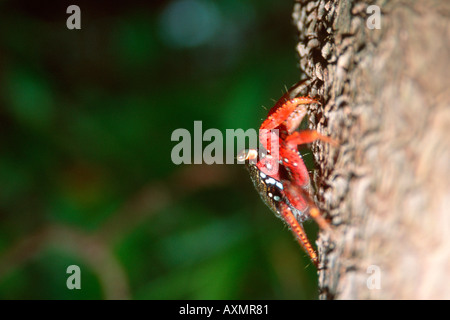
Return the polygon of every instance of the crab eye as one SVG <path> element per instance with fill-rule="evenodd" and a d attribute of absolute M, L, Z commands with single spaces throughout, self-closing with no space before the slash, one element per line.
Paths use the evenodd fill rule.
<path fill-rule="evenodd" d="M 238 162 L 242 162 L 246 160 L 247 156 L 248 150 L 245 149 L 241 151 L 237 156 L 237 160 Z"/>
<path fill-rule="evenodd" d="M 239 162 L 243 162 L 247 160 L 253 161 L 251 160 L 256 160 L 258 156 L 258 151 L 255 149 L 244 149 L 238 154 L 237 159 Z"/>

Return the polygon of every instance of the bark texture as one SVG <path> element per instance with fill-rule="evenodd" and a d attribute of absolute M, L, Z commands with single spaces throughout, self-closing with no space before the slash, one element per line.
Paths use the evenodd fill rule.
<path fill-rule="evenodd" d="M 317 186 L 317 202 L 333 223 L 333 233 L 321 233 L 318 242 L 321 265 L 319 272 L 320 299 L 450 299 L 450 99 L 449 95 L 450 19 L 450 1 L 348 1 L 304 0 L 295 4 L 293 15 L 294 21 L 299 31 L 298 53 L 300 67 L 311 80 L 310 95 L 320 97 L 322 105 L 310 110 L 310 127 L 339 140 L 341 147 L 335 148 L 317 142 L 313 146 L 317 167 L 314 179 Z M 366 20 L 373 14 L 366 11 L 372 3 L 381 9 L 381 29 L 369 29 Z"/>

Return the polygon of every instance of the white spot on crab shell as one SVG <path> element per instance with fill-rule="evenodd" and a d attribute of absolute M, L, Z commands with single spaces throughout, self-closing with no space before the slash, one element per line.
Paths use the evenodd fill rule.
<path fill-rule="evenodd" d="M 262 172 L 260 172 L 260 176 L 263 180 L 264 179 L 267 177 L 266 174 L 265 174 Z"/>
<path fill-rule="evenodd" d="M 276 183 L 276 187 L 280 188 L 278 189 L 283 189 L 283 187 L 282 183 L 277 181 Z"/>
<path fill-rule="evenodd" d="M 276 195 L 272 198 L 276 201 L 280 201 L 280 197 Z"/>
<path fill-rule="evenodd" d="M 265 180 L 265 183 L 268 184 L 276 184 L 276 180 L 273 178 L 269 178 Z"/>
<path fill-rule="evenodd" d="M 273 194 L 269 192 L 268 195 L 268 196 L 272 198 L 273 196 Z"/>

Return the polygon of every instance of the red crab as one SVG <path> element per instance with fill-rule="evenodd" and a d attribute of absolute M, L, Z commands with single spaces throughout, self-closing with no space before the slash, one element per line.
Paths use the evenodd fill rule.
<path fill-rule="evenodd" d="M 309 97 L 296 97 L 292 98 L 293 94 L 304 82 L 300 82 L 288 91 L 270 110 L 267 117 L 260 127 L 259 139 L 264 151 L 259 155 L 258 149 L 248 149 L 241 152 L 238 156 L 238 161 L 245 162 L 253 183 L 264 201 L 275 214 L 286 222 L 300 244 L 308 254 L 314 264 L 318 266 L 318 257 L 303 229 L 303 222 L 312 217 L 322 229 L 328 229 L 329 225 L 320 212 L 309 195 L 310 185 L 310 179 L 308 171 L 298 150 L 297 146 L 319 140 L 336 145 L 335 141 L 328 137 L 324 136 L 313 130 L 296 131 L 307 112 L 306 105 L 320 102 Z"/>

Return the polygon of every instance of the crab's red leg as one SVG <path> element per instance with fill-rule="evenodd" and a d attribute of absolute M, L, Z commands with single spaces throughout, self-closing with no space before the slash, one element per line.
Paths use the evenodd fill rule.
<path fill-rule="evenodd" d="M 304 187 L 308 186 L 310 181 L 309 174 L 308 170 L 303 161 L 303 160 L 297 150 L 287 147 L 281 147 L 280 150 L 279 158 L 284 167 L 288 169 L 292 179 L 291 180 L 295 182 L 298 186 Z"/>
<path fill-rule="evenodd" d="M 324 136 L 313 130 L 307 130 L 299 132 L 295 132 L 287 137 L 285 140 L 286 148 L 280 148 L 280 158 L 285 168 L 287 168 L 291 175 L 291 182 L 285 180 L 283 183 L 287 197 L 293 206 L 299 210 L 306 213 L 308 209 L 309 216 L 314 219 L 321 229 L 328 230 L 330 229 L 329 223 L 323 218 L 319 210 L 311 199 L 307 189 L 309 185 L 309 175 L 306 167 L 297 150 L 297 145 L 304 144 L 319 140 L 335 145 L 338 143 L 331 138 Z"/>
<path fill-rule="evenodd" d="M 331 229 L 330 224 L 322 215 L 318 208 L 316 206 L 312 206 L 309 211 L 309 214 L 311 218 L 315 220 L 319 227 L 323 230 L 329 230 Z"/>
<path fill-rule="evenodd" d="M 303 228 L 300 224 L 296 219 L 294 215 L 288 205 L 283 204 L 281 208 L 281 214 L 285 221 L 289 226 L 296 238 L 299 243 L 304 249 L 308 254 L 313 263 L 317 266 L 318 262 L 318 258 L 316 253 L 308 239 L 305 232 Z"/>
<path fill-rule="evenodd" d="M 298 186 L 287 181 L 283 181 L 284 189 L 286 195 L 289 200 L 294 207 L 299 210 L 306 213 L 306 210 L 310 217 L 315 220 L 319 227 L 323 230 L 330 230 L 330 225 L 328 221 L 324 219 L 322 215 L 319 210 L 311 199 L 308 191 Z"/>
<path fill-rule="evenodd" d="M 300 121 L 294 121 L 291 125 L 291 121 L 285 122 L 289 117 L 292 117 L 292 115 L 299 105 L 303 105 L 307 104 L 316 103 L 317 101 L 309 97 L 299 97 L 287 100 L 284 95 L 270 111 L 268 116 L 265 121 L 261 124 L 260 129 L 260 141 L 266 150 L 270 152 L 270 140 L 268 136 L 269 131 L 277 128 L 280 129 L 281 124 L 285 123 L 284 128 L 287 132 L 292 132 L 290 131 L 295 130 L 294 126 L 298 126 L 301 120 L 304 116 L 306 112 L 306 109 L 302 110 L 296 114 L 299 116 L 295 118 Z"/>
<path fill-rule="evenodd" d="M 338 143 L 331 138 L 324 136 L 313 130 L 299 131 L 297 131 L 286 137 L 283 143 L 285 147 L 280 147 L 280 156 L 279 158 L 285 168 L 287 168 L 292 176 L 292 180 L 298 185 L 302 187 L 307 186 L 309 182 L 309 175 L 307 169 L 298 152 L 297 146 L 319 140 L 335 145 Z"/>
<path fill-rule="evenodd" d="M 316 103 L 317 101 L 309 97 L 298 97 L 286 101 L 280 105 L 276 104 L 274 108 L 276 108 L 274 111 L 270 112 L 268 117 L 261 125 L 260 129 L 266 129 L 270 130 L 276 128 L 288 118 L 294 111 L 298 105 L 303 105 L 307 104 Z"/>
<path fill-rule="evenodd" d="M 323 135 L 314 130 L 304 130 L 302 131 L 296 131 L 287 137 L 286 137 L 285 141 L 286 145 L 293 149 L 296 149 L 298 145 L 306 144 L 309 143 L 313 142 L 317 140 L 320 140 L 324 142 L 329 143 L 333 145 L 337 145 L 337 142 L 333 139 L 329 137 Z"/>

